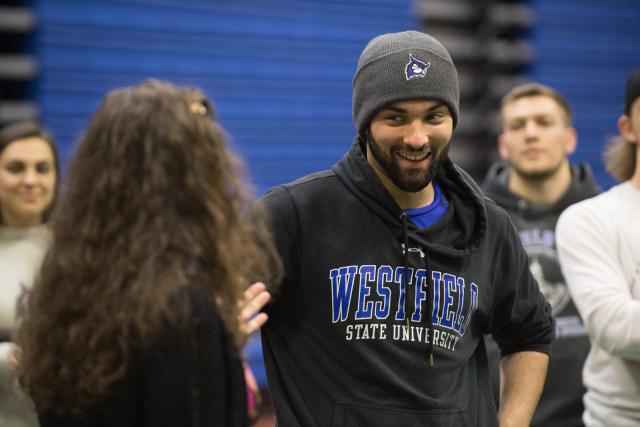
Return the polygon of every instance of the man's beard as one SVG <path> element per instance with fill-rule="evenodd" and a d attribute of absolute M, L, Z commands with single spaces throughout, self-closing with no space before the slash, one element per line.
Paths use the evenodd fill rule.
<path fill-rule="evenodd" d="M 425 169 L 401 169 L 396 159 L 395 152 L 400 151 L 415 153 L 421 153 L 425 151 L 425 148 L 417 149 L 405 146 L 400 143 L 393 146 L 389 149 L 390 156 L 387 156 L 382 150 L 377 142 L 369 134 L 367 138 L 367 143 L 370 152 L 389 178 L 398 189 L 408 192 L 419 192 L 429 185 L 437 174 L 442 160 L 445 158 L 449 148 L 449 143 L 440 151 L 431 150 L 429 166 Z"/>

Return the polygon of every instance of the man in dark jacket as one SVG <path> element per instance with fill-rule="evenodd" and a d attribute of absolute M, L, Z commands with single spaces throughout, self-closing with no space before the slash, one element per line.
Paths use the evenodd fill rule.
<path fill-rule="evenodd" d="M 582 426 L 583 398 L 585 390 L 582 384 L 581 370 L 589 351 L 589 337 L 562 276 L 556 253 L 554 230 L 560 213 L 571 204 L 596 195 L 599 190 L 593 179 L 590 169 L 586 164 L 570 164 L 567 157 L 576 149 L 577 133 L 573 127 L 571 109 L 565 98 L 552 88 L 536 83 L 528 83 L 514 88 L 504 96 L 501 106 L 501 120 L 503 129 L 498 140 L 499 152 L 503 160 L 492 166 L 482 186 L 486 194 L 506 209 L 519 232 L 522 243 L 530 258 L 530 268 L 552 309 L 556 322 L 556 337 L 544 389 L 531 426 L 564 427 Z M 488 341 L 490 363 L 493 373 L 494 393 L 498 393 L 498 363 L 500 352 L 494 341 Z"/>
<path fill-rule="evenodd" d="M 263 349 L 270 389 L 279 426 L 498 426 L 498 416 L 492 395 L 483 334 L 492 333 L 503 349 L 504 390 L 499 417 L 502 426 L 528 425 L 544 381 L 554 326 L 550 310 L 529 270 L 526 253 L 506 212 L 485 198 L 469 176 L 453 164 L 446 153 L 458 118 L 459 89 L 456 69 L 446 49 L 430 35 L 411 31 L 382 35 L 372 40 L 362 52 L 353 82 L 353 114 L 358 133 L 350 150 L 333 168 L 272 189 L 262 200 L 272 219 L 273 234 L 285 267 L 285 282 L 268 311 L 270 320 L 263 329 Z"/>

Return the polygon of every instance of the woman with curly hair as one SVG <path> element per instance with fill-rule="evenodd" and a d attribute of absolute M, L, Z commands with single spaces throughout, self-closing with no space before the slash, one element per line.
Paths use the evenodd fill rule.
<path fill-rule="evenodd" d="M 224 131 L 213 118 L 209 102 L 200 91 L 156 81 L 110 91 L 94 115 L 71 163 L 65 194 L 60 198 L 53 227 L 53 242 L 28 301 L 27 313 L 20 332 L 21 357 L 18 364 L 21 382 L 35 402 L 42 426 L 241 426 L 247 423 L 244 381 L 238 348 L 242 337 L 237 301 L 242 301 L 242 289 L 254 278 L 267 278 L 275 254 L 263 221 L 245 215 L 251 201 L 241 176 L 239 163 L 226 147 Z"/>

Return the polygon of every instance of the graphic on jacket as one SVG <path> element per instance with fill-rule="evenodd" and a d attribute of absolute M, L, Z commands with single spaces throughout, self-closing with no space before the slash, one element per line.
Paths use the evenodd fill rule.
<path fill-rule="evenodd" d="M 585 336 L 587 333 L 584 325 L 579 316 L 563 312 L 571 300 L 569 290 L 564 280 L 555 247 L 555 235 L 553 230 L 545 229 L 524 229 L 519 232 L 524 247 L 530 258 L 530 269 L 538 284 L 542 293 L 551 306 L 552 312 L 556 317 L 556 333 L 558 337 Z"/>
<path fill-rule="evenodd" d="M 400 266 L 393 267 L 389 265 L 349 265 L 331 269 L 328 276 L 331 284 L 332 323 L 347 323 L 345 330 L 345 340 L 384 340 L 422 342 L 427 344 L 431 342 L 438 347 L 453 351 L 459 339 L 463 336 L 478 305 L 478 285 L 453 274 L 435 270 L 430 272 L 423 268 L 407 268 Z M 427 293 L 432 293 L 434 302 L 431 317 L 431 331 L 421 323 L 428 314 Z M 401 322 L 389 325 L 388 320 L 404 321 L 408 315 L 410 323 Z M 405 273 L 407 277 L 406 282 L 411 291 L 405 289 Z M 410 297 L 409 304 L 405 305 L 406 294 Z M 400 292 L 391 292 L 396 287 Z M 409 313 L 404 313 L 407 306 Z"/>
<path fill-rule="evenodd" d="M 553 314 L 557 315 L 564 309 L 570 300 L 570 295 L 561 273 L 554 242 L 555 240 L 553 231 L 549 230 L 528 229 L 520 231 L 520 236 L 526 251 L 530 259 L 530 268 L 533 275 L 536 279 L 544 296 L 551 305 Z"/>

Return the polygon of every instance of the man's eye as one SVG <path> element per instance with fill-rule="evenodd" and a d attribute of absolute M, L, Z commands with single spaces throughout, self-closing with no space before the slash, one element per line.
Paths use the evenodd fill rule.
<path fill-rule="evenodd" d="M 519 130 L 523 128 L 524 126 L 524 122 L 514 122 L 510 124 L 509 124 L 508 128 L 513 131 Z"/>
<path fill-rule="evenodd" d="M 388 116 L 385 120 L 391 123 L 400 123 L 404 120 L 402 116 L 395 115 L 393 116 Z"/>

